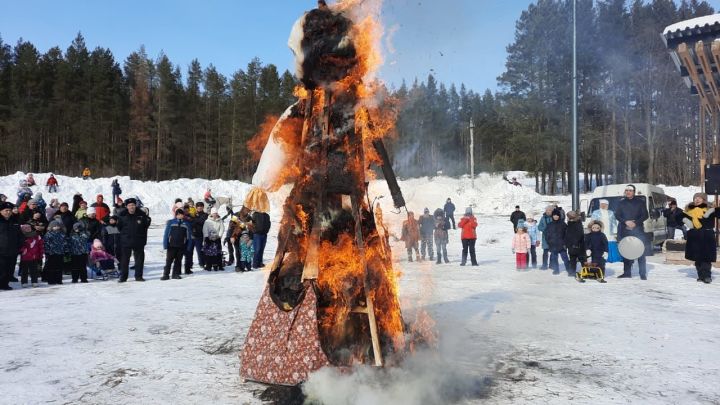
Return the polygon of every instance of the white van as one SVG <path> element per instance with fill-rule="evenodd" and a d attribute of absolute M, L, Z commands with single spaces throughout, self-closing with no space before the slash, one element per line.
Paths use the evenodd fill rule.
<path fill-rule="evenodd" d="M 663 215 L 663 209 L 667 207 L 668 202 L 675 199 L 664 193 L 663 189 L 657 186 L 645 183 L 633 184 L 636 188 L 636 195 L 635 197 L 645 202 L 650 217 L 644 223 L 644 228 L 647 238 L 654 245 L 660 245 L 666 240 L 666 219 Z M 624 196 L 624 191 L 627 184 L 614 184 L 612 185 L 598 186 L 594 190 L 589 200 L 582 200 L 581 203 L 582 218 L 585 226 L 591 221 L 591 213 L 600 208 L 599 200 L 603 199 L 608 200 L 609 204 L 609 210 L 615 211 L 618 203 Z"/>

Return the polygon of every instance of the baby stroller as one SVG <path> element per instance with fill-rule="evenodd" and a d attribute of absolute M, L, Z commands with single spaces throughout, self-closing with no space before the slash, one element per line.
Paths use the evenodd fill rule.
<path fill-rule="evenodd" d="M 606 280 L 604 278 L 604 273 L 601 267 L 596 263 L 587 262 L 587 263 L 582 264 L 581 271 L 577 272 L 575 277 L 578 282 L 584 283 L 588 279 L 594 279 L 601 283 L 606 283 Z"/>
<path fill-rule="evenodd" d="M 91 264 L 91 270 L 92 270 L 94 279 L 99 280 L 107 280 L 110 278 L 119 278 L 120 275 L 118 270 L 115 265 L 115 260 L 111 259 L 104 259 Z"/>

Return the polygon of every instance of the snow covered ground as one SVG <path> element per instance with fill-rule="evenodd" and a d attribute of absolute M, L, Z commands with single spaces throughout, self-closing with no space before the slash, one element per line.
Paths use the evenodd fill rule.
<path fill-rule="evenodd" d="M 552 403 L 614 404 L 618 403 L 669 404 L 720 403 L 720 286 L 697 283 L 693 267 L 662 264 L 662 255 L 649 258 L 649 280 L 616 280 L 622 264 L 609 264 L 607 285 L 589 281 L 582 285 L 568 277 L 538 270 L 516 272 L 510 248 L 511 228 L 507 217 L 516 203 L 536 216 L 552 198 L 539 196 L 529 187 L 511 187 L 495 176 L 481 175 L 472 191 L 468 181 L 445 178 L 407 180 L 400 183 L 411 211 L 440 207 L 451 196 L 460 210 L 471 204 L 479 214 L 478 267 L 459 267 L 460 247 L 458 231 L 451 231 L 450 264 L 408 263 L 400 242 L 391 242 L 403 273 L 400 292 L 405 318 L 410 321 L 422 309 L 433 316 L 441 339 L 437 351 L 417 354 L 401 368 L 384 370 L 360 369 L 350 375 L 340 375 L 328 369 L 315 374 L 307 386 L 307 394 L 328 404 L 436 404 L 454 403 L 525 404 Z M 119 178 L 125 196 L 138 194 L 150 208 L 153 224 L 146 252 L 146 283 L 94 281 L 87 285 L 68 285 L 16 290 L 0 294 L 4 309 L 0 322 L 0 403 L 144 404 L 211 403 L 234 404 L 261 403 L 266 387 L 239 379 L 239 352 L 263 287 L 265 273 L 197 272 L 180 280 L 159 281 L 164 259 L 159 237 L 174 197 L 199 199 L 209 183 L 217 195 L 231 195 L 238 203 L 250 186 L 236 181 L 177 180 L 153 184 Z M 108 199 L 111 179 L 83 180 L 59 176 L 61 200 L 69 201 L 75 190 L 90 198 L 102 190 Z M 390 196 L 383 182 L 371 183 L 371 198 L 380 195 L 386 219 L 397 234 L 404 215 L 392 213 Z M 13 197 L 21 174 L 0 177 L 0 192 Z M 696 189 L 675 187 L 666 191 L 684 205 Z M 286 189 L 271 196 L 273 220 L 277 221 Z M 272 232 L 265 257 L 272 257 L 278 241 Z M 557 197 L 559 204 L 569 206 L 569 197 Z M 36 174 L 36 179 L 44 185 L 46 175 Z"/>

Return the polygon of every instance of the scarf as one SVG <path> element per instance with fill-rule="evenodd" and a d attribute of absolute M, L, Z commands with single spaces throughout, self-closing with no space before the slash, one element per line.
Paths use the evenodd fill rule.
<path fill-rule="evenodd" d="M 708 210 L 707 205 L 703 204 L 698 206 L 688 207 L 686 214 L 691 218 L 693 225 L 695 229 L 701 229 L 702 225 L 699 219 L 704 217 L 705 212 Z"/>

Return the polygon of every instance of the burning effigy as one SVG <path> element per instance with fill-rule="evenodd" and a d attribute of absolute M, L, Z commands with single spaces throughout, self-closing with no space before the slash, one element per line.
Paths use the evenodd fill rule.
<path fill-rule="evenodd" d="M 373 15 L 363 15 L 364 1 L 346 0 L 330 6 L 319 0 L 317 8 L 304 14 L 293 27 L 289 42 L 296 59 L 296 75 L 301 84 L 296 89 L 297 102 L 288 108 L 272 129 L 253 180 L 255 186 L 271 191 L 291 182 L 293 187 L 284 204 L 277 249 L 265 287 L 241 353 L 241 376 L 246 379 L 271 384 L 295 385 L 305 381 L 310 373 L 325 366 L 347 367 L 359 364 L 386 365 L 398 361 L 405 350 L 405 335 L 398 297 L 397 282 L 387 235 L 378 224 L 367 191 L 372 176 L 371 165 L 380 167 L 389 186 L 395 207 L 403 207 L 405 203 L 390 165 L 382 138 L 393 131 L 396 113 L 392 100 L 383 97 L 383 87 L 370 77 L 380 63 L 378 44 L 379 26 Z"/>

